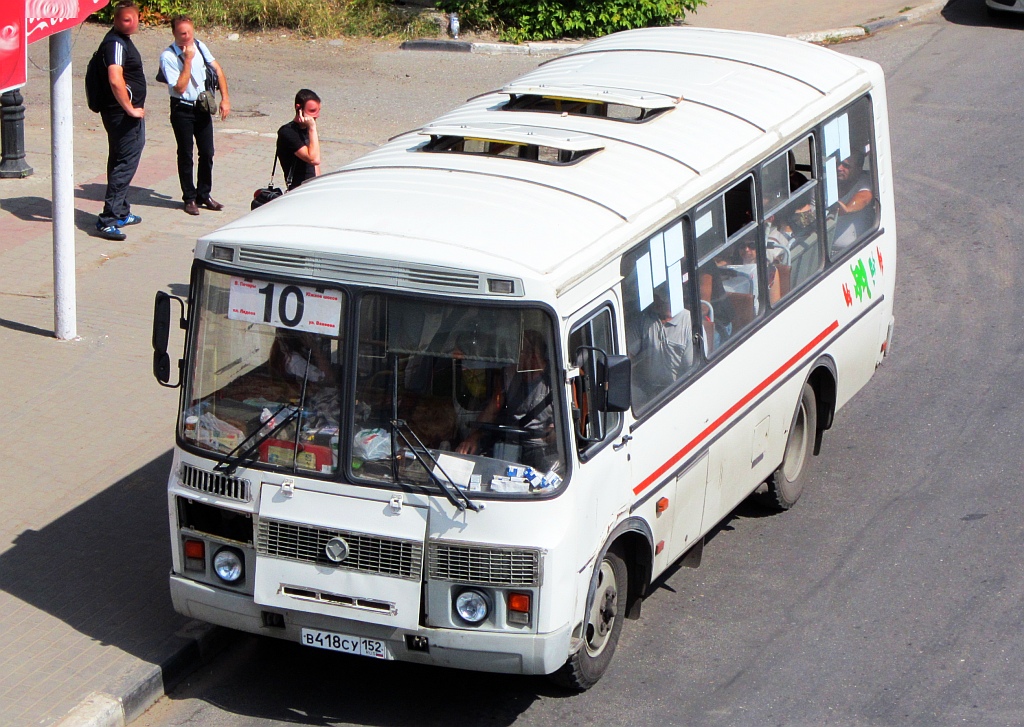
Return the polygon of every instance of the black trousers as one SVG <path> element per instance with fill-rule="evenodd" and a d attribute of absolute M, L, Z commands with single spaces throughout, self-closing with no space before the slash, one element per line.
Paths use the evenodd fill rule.
<path fill-rule="evenodd" d="M 145 143 L 145 126 L 144 119 L 138 119 L 127 115 L 121 107 L 101 111 L 101 117 L 108 139 L 107 181 L 103 210 L 99 216 L 99 225 L 106 227 L 127 216 L 130 212 L 130 206 L 127 200 L 127 194 L 130 183 L 136 173 Z"/>
<path fill-rule="evenodd" d="M 176 99 L 170 99 L 170 120 L 177 146 L 177 169 L 184 202 L 207 199 L 211 196 L 214 149 L 213 119 L 211 115 Z M 195 182 L 193 182 L 193 138 L 198 152 L 198 163 Z"/>

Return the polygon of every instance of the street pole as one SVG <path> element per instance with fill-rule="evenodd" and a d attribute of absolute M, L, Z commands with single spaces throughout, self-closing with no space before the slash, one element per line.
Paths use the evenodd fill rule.
<path fill-rule="evenodd" d="M 73 116 L 71 58 L 72 39 L 70 28 L 49 36 L 50 92 L 52 163 L 52 219 L 54 287 L 54 335 L 61 340 L 71 340 L 77 338 L 76 321 L 76 300 L 74 218 Z"/>
<path fill-rule="evenodd" d="M 2 159 L 0 159 L 0 178 L 23 178 L 31 175 L 34 171 L 25 160 L 24 122 L 25 110 L 19 88 L 0 94 L 0 148 L 2 148 Z"/>

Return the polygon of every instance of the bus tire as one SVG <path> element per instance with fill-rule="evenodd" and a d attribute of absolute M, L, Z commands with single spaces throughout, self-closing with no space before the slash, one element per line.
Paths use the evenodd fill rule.
<path fill-rule="evenodd" d="M 605 553 L 599 566 L 594 595 L 583 629 L 583 645 L 576 653 L 571 655 L 563 666 L 549 677 L 556 683 L 574 691 L 582 692 L 596 684 L 608 668 L 615 651 L 625 617 L 628 583 L 628 569 L 620 552 L 614 546 Z"/>
<path fill-rule="evenodd" d="M 769 480 L 769 492 L 775 505 L 784 510 L 790 509 L 800 497 L 804 488 L 814 453 L 814 446 L 817 429 L 817 407 L 814 389 L 809 383 L 805 383 L 790 428 L 782 463 Z"/>

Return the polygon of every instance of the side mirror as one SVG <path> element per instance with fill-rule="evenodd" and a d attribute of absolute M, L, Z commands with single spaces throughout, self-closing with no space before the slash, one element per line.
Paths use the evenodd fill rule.
<path fill-rule="evenodd" d="M 599 402 L 601 410 L 607 412 L 624 412 L 630 409 L 631 403 L 631 361 L 626 355 L 606 355 L 603 367 L 599 364 L 598 370 L 601 387 L 604 392 L 603 401 Z"/>
<path fill-rule="evenodd" d="M 153 355 L 153 372 L 154 376 L 160 384 L 173 389 L 181 385 L 180 371 L 182 363 L 179 359 L 179 378 L 177 383 L 172 385 L 168 383 L 170 378 L 170 358 L 167 351 L 171 316 L 171 299 L 176 300 L 181 307 L 182 314 L 179 320 L 179 326 L 184 329 L 187 325 L 187 321 L 184 316 L 184 303 L 181 299 L 159 290 L 155 297 L 152 339 Z"/>

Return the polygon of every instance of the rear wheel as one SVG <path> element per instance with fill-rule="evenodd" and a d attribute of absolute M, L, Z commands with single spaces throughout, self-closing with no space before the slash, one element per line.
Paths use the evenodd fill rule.
<path fill-rule="evenodd" d="M 769 480 L 769 491 L 776 505 L 782 509 L 789 509 L 796 503 L 803 491 L 812 457 L 817 429 L 816 397 L 813 389 L 809 383 L 805 383 L 791 425 L 785 449 L 783 462 Z"/>
<path fill-rule="evenodd" d="M 586 691 L 602 677 L 610 663 L 615 651 L 625 616 L 628 576 L 627 568 L 621 554 L 614 548 L 607 552 L 600 563 L 592 602 L 587 614 L 583 635 L 584 645 L 569 658 L 560 670 L 551 675 L 551 679 L 560 685 L 576 691 Z"/>

